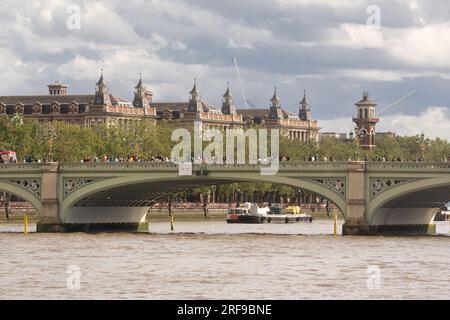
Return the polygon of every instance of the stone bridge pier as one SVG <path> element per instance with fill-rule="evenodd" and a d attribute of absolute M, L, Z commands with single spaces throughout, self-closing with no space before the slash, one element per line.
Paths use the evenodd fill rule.
<path fill-rule="evenodd" d="M 58 163 L 47 163 L 42 168 L 42 181 L 40 220 L 37 225 L 37 232 L 63 232 L 66 230 L 63 223 L 60 218 L 59 203 L 60 200 L 58 195 L 59 171 Z"/>
<path fill-rule="evenodd" d="M 347 177 L 348 175 L 348 190 L 346 200 L 346 208 L 347 212 L 342 231 L 343 235 L 366 235 L 370 234 L 370 227 L 366 217 L 366 209 L 367 205 L 366 200 L 366 190 L 365 186 L 366 170 L 365 163 L 349 163 Z"/>

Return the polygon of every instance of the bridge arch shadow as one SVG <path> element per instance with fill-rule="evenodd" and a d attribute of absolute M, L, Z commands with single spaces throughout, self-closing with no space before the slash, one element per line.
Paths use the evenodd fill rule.
<path fill-rule="evenodd" d="M 269 183 L 287 186 L 309 191 L 325 198 L 335 204 L 346 219 L 346 206 L 345 199 L 330 189 L 326 187 L 307 180 L 282 176 L 264 176 L 257 174 L 245 172 L 238 174 L 232 175 L 228 173 L 216 173 L 206 176 L 180 176 L 176 173 L 157 173 L 149 175 L 141 174 L 134 174 L 101 180 L 87 185 L 69 194 L 63 201 L 60 210 L 60 218 L 63 223 L 89 223 L 88 217 L 95 217 L 108 210 L 108 221 L 111 221 L 111 217 L 118 214 L 120 210 L 113 209 L 126 207 L 131 219 L 135 222 L 145 216 L 151 203 L 159 198 L 181 191 L 198 187 L 224 184 L 253 182 L 258 183 Z M 87 212 L 88 207 L 90 214 L 83 215 L 83 211 Z M 85 216 L 81 220 L 75 216 L 81 217 Z M 100 208 L 95 210 L 91 208 Z"/>
<path fill-rule="evenodd" d="M 367 212 L 367 219 L 371 225 L 430 225 L 433 221 L 435 216 L 439 210 L 446 202 L 450 201 L 450 182 L 446 176 L 439 178 L 430 178 L 422 179 L 407 183 L 384 192 L 372 200 L 369 205 Z"/>

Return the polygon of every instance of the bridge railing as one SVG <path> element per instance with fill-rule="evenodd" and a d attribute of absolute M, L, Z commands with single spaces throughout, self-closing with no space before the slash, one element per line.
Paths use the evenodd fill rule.
<path fill-rule="evenodd" d="M 98 170 L 105 171 L 124 171 L 161 170 L 178 171 L 178 165 L 171 162 L 121 162 L 119 163 L 114 162 L 110 163 L 84 163 L 60 164 L 60 171 L 94 171 Z M 341 171 L 348 169 L 348 162 L 279 162 L 279 171 L 304 170 L 316 171 L 337 170 Z M 210 165 L 202 164 L 193 164 L 193 170 L 197 170 L 204 169 L 216 171 L 231 171 L 235 170 L 248 171 L 258 171 L 263 167 L 267 167 L 260 164 L 250 165 L 252 164 L 235 164 L 231 165 L 225 164 L 214 164 Z"/>
<path fill-rule="evenodd" d="M 446 172 L 450 173 L 450 162 L 367 162 L 366 167 L 368 171 L 398 172 L 407 172 L 412 171 L 416 172 L 420 171 L 429 172 Z"/>
<path fill-rule="evenodd" d="M 43 170 L 44 166 L 46 166 L 46 164 L 40 163 L 3 163 L 1 164 L 0 165 L 0 172 L 39 172 Z"/>
<path fill-rule="evenodd" d="M 93 171 L 98 170 L 105 171 L 128 170 L 132 171 L 149 170 L 166 170 L 173 171 L 178 170 L 178 165 L 170 162 L 91 162 L 85 163 L 62 163 L 58 164 L 61 171 Z M 416 171 L 433 172 L 450 172 L 450 162 L 379 162 L 370 161 L 366 162 L 357 162 L 365 165 L 367 171 L 400 172 Z M 289 161 L 287 162 L 279 162 L 279 167 L 280 171 L 300 170 L 312 171 L 316 170 L 321 171 L 325 171 L 329 170 L 336 171 L 346 170 L 351 162 L 340 162 L 336 161 L 330 162 Z M 48 163 L 4 163 L 0 165 L 0 173 L 19 172 L 23 173 L 40 172 L 47 166 L 52 165 Z M 209 170 L 243 170 L 254 171 L 259 170 L 265 166 L 258 164 L 252 165 L 248 164 L 240 165 L 215 164 L 211 165 L 194 164 L 193 169 L 207 168 Z"/>

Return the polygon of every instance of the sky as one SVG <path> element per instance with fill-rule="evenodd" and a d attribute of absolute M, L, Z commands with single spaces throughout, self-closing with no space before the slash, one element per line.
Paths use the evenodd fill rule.
<path fill-rule="evenodd" d="M 154 94 L 154 101 L 186 101 L 195 77 L 204 100 L 219 107 L 228 81 L 237 105 L 243 108 L 242 87 L 251 102 L 260 107 L 268 107 L 276 85 L 284 108 L 296 113 L 304 91 L 308 94 L 313 116 L 323 131 L 349 132 L 354 127 L 350 118 L 357 112 L 354 103 L 362 98 L 363 91 L 369 91 L 371 99 L 377 101 L 379 112 L 411 91 L 416 93 L 380 115 L 379 131 L 392 131 L 402 135 L 414 135 L 423 131 L 428 136 L 450 139 L 450 2 L 446 0 L 227 0 L 110 0 L 106 1 L 64 0 L 1 0 L 0 8 L 0 95 L 47 94 L 46 85 L 57 80 L 67 83 L 71 94 L 92 94 L 102 68 L 111 93 L 130 99 L 141 72 L 145 84 Z M 231 57 L 237 58 L 242 82 L 238 78 Z"/>

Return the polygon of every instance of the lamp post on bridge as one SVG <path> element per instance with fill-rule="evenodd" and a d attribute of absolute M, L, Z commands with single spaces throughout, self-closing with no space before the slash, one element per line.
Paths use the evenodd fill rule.
<path fill-rule="evenodd" d="M 137 160 L 141 160 L 140 159 L 139 155 L 141 150 L 141 146 L 143 142 L 143 139 L 139 138 L 137 138 L 132 142 L 133 146 L 133 149 L 135 154 L 137 158 Z"/>
<path fill-rule="evenodd" d="M 57 135 L 53 128 L 53 126 L 51 125 L 47 132 L 43 134 L 44 142 L 45 140 L 48 146 L 48 153 L 46 157 L 48 163 L 49 162 L 54 162 L 54 155 L 53 150 L 54 142 L 57 138 Z"/>
<path fill-rule="evenodd" d="M 422 132 L 421 134 L 416 136 L 416 142 L 418 145 L 421 151 L 421 160 L 424 161 L 425 161 L 425 152 L 427 148 L 431 143 L 431 141 L 428 137 L 426 138 L 424 133 Z"/>

